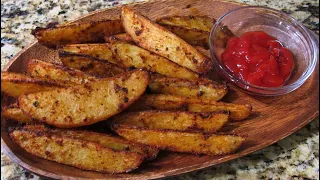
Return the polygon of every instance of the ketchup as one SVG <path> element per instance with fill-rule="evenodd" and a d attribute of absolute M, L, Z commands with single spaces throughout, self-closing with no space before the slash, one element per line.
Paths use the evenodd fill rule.
<path fill-rule="evenodd" d="M 259 86 L 268 87 L 278 87 L 284 84 L 286 79 L 289 77 L 294 66 L 293 55 L 288 49 L 284 48 L 278 40 L 264 32 L 260 31 L 254 31 L 252 32 L 247 32 L 239 37 L 234 37 L 230 38 L 227 44 L 227 47 L 221 55 L 221 59 L 226 68 L 228 69 L 239 78 L 245 81 L 250 84 Z"/>

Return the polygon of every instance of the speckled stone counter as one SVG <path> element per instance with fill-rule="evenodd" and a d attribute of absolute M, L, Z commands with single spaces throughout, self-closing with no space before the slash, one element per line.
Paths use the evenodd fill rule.
<path fill-rule="evenodd" d="M 168 179 L 179 179 L 183 180 L 192 179 L 213 179 L 242 179 L 246 180 L 253 179 L 319 179 L 319 118 L 297 132 L 273 145 L 245 157 L 234 160 L 211 168 L 190 173 L 174 177 Z M 9 59 L 30 43 L 34 41 L 34 37 L 30 34 L 31 30 L 38 26 L 45 26 L 48 22 L 52 22 L 56 21 L 61 23 L 75 18 L 79 16 L 95 10 L 101 9 L 123 4 L 144 1 L 142 0 L 97 0 L 95 1 L 79 0 L 3 0 L 1 2 L 1 69 L 7 63 Z M 254 5 L 266 6 L 284 11 L 303 23 L 310 29 L 319 34 L 319 2 L 315 0 L 238 0 L 236 1 Z M 1 150 L 1 179 L 44 179 L 24 170 L 18 165 L 11 161 Z"/>

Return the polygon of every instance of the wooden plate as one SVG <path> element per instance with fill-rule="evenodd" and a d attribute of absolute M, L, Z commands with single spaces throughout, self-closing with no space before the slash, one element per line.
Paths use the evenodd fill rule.
<path fill-rule="evenodd" d="M 112 174 L 102 174 L 89 171 L 84 171 L 79 169 L 49 161 L 36 157 L 26 152 L 13 142 L 8 135 L 8 130 L 13 124 L 9 121 L 1 120 L 1 141 L 4 151 L 9 155 L 11 159 L 25 168 L 35 173 L 40 175 L 57 179 L 100 179 L 104 178 L 111 179 L 150 179 L 166 177 L 201 169 L 234 159 L 238 158 L 268 146 L 291 134 L 306 125 L 318 115 L 319 103 L 319 66 L 317 65 L 315 72 L 301 88 L 287 95 L 276 97 L 253 97 L 236 90 L 229 93 L 225 100 L 240 103 L 249 103 L 253 105 L 254 114 L 247 121 L 229 124 L 226 129 L 232 131 L 237 134 L 247 136 L 247 140 L 240 150 L 235 154 L 211 157 L 207 156 L 199 156 L 177 153 L 161 152 L 156 160 L 144 164 L 136 170 L 128 174 L 110 175 Z M 211 0 L 168 0 L 166 1 L 155 1 L 131 5 L 137 10 L 153 19 L 170 15 L 207 15 L 216 19 L 228 11 L 244 5 L 231 2 Z M 4 71 L 23 72 L 25 68 L 23 63 L 30 58 L 35 58 L 46 61 L 58 62 L 57 53 L 35 42 L 23 50 L 8 63 Z M 92 13 L 74 21 L 83 21 L 113 18 L 120 15 L 120 6 L 112 9 L 108 9 Z M 5 95 L 2 99 L 2 106 L 7 104 L 9 100 Z"/>

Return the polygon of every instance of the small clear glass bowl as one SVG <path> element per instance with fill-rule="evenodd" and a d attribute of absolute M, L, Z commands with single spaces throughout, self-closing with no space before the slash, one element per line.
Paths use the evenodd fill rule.
<path fill-rule="evenodd" d="M 300 23 L 285 13 L 272 9 L 264 7 L 252 6 L 248 6 L 246 7 L 242 7 L 231 11 L 222 16 L 214 25 L 210 35 L 210 52 L 217 72 L 230 82 L 236 85 L 246 92 L 250 94 L 265 96 L 275 96 L 290 93 L 298 88 L 310 77 L 316 66 L 319 54 L 319 39 Z M 239 36 L 248 31 L 263 31 L 276 38 L 287 48 L 293 53 L 295 65 L 291 75 L 283 86 L 273 88 L 251 85 L 235 76 L 220 62 L 220 57 L 225 47 L 221 47 L 221 43 L 214 43 L 214 38 L 216 38 L 219 31 L 223 30 L 226 26 L 231 30 L 234 35 Z"/>

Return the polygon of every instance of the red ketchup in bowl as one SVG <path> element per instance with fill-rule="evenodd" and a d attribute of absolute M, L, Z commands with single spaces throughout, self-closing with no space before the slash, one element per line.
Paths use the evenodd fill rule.
<path fill-rule="evenodd" d="M 227 47 L 221 55 L 221 61 L 224 66 L 235 75 L 239 78 L 245 81 L 250 84 L 258 86 L 269 87 L 278 87 L 283 85 L 290 75 L 292 70 L 294 66 L 294 62 L 292 53 L 286 48 L 282 46 L 282 45 L 278 40 L 264 32 L 260 31 L 254 31 L 252 32 L 247 32 L 243 34 L 239 37 L 233 37 L 227 42 Z"/>

